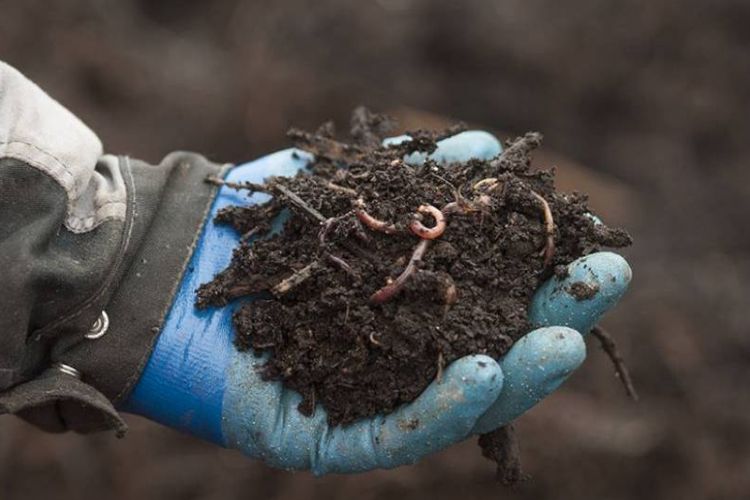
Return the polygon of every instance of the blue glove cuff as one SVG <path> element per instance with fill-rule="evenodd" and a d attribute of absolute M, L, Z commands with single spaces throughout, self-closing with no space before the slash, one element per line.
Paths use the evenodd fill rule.
<path fill-rule="evenodd" d="M 234 350 L 233 341 L 232 315 L 236 304 L 219 309 L 198 310 L 195 306 L 195 291 L 199 285 L 209 281 L 229 264 L 238 236 L 232 228 L 213 222 L 217 212 L 228 205 L 248 205 L 247 193 L 224 187 L 218 192 L 195 250 L 189 262 L 150 358 L 129 398 L 120 405 L 121 410 L 139 414 L 161 423 L 222 445 L 226 443 L 222 431 L 222 404 L 231 356 Z M 259 183 L 269 176 L 293 175 L 308 164 L 309 156 L 304 153 L 289 149 L 272 154 L 255 161 L 232 169 L 225 179 L 236 182 L 249 181 Z M 250 200 L 256 203 L 264 201 L 269 196 L 258 192 Z"/>

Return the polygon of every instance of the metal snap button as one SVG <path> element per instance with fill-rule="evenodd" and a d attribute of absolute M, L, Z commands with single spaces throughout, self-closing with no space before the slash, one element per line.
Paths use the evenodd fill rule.
<path fill-rule="evenodd" d="M 89 330 L 84 336 L 87 340 L 88 339 L 92 340 L 100 338 L 106 334 L 108 330 L 110 322 L 107 313 L 104 311 L 102 311 L 98 319 L 94 323 Z"/>
<path fill-rule="evenodd" d="M 53 365 L 53 368 L 69 376 L 79 379 L 83 378 L 81 374 L 78 370 L 71 366 L 63 363 L 58 362 Z"/>

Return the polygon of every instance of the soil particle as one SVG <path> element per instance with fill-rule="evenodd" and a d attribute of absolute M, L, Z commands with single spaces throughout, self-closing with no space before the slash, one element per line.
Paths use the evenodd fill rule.
<path fill-rule="evenodd" d="M 399 421 L 399 426 L 402 430 L 407 431 L 411 431 L 415 430 L 419 427 L 420 421 L 416 418 L 412 418 L 414 419 L 410 419 L 403 421 Z"/>
<path fill-rule="evenodd" d="M 296 146 L 315 156 L 309 170 L 291 178 L 270 178 L 262 185 L 239 185 L 235 187 L 272 194 L 272 199 L 260 205 L 224 208 L 216 220 L 231 225 L 242 235 L 254 231 L 255 241 L 240 240 L 229 266 L 198 290 L 198 307 L 222 306 L 237 297 L 251 296 L 257 300 L 240 305 L 234 316 L 237 349 L 271 353 L 262 373 L 266 379 L 279 380 L 303 396 L 299 411 L 310 416 L 318 403 L 326 409 L 330 425 L 346 424 L 360 418 L 386 413 L 416 398 L 433 379 L 440 379 L 446 365 L 467 354 L 486 354 L 498 359 L 531 328 L 527 319 L 530 300 L 540 284 L 554 274 L 563 276 L 567 263 L 604 247 L 619 247 L 631 243 L 627 233 L 593 222 L 584 195 L 558 193 L 554 188 L 553 171 L 530 171 L 530 153 L 541 143 L 541 134 L 529 133 L 508 143 L 504 153 L 491 160 L 473 160 L 441 167 L 428 160 L 423 166 L 410 166 L 401 159 L 413 151 L 434 152 L 437 140 L 455 133 L 460 127 L 442 132 L 412 131 L 413 142 L 387 147 L 380 145 L 388 119 L 360 109 L 352 116 L 352 145 L 337 141 L 329 124 L 313 134 L 296 130 L 289 133 Z M 571 289 L 580 301 L 597 293 L 583 283 Z M 284 215 L 283 232 L 270 232 L 271 222 Z M 505 432 L 482 441 L 497 447 Z"/>
<path fill-rule="evenodd" d="M 571 284 L 568 289 L 568 293 L 574 297 L 578 301 L 589 300 L 596 296 L 599 290 L 599 285 L 596 283 L 591 283 L 580 281 Z"/>

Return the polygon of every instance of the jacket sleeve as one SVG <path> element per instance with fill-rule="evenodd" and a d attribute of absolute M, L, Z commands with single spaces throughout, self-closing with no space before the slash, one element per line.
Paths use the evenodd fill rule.
<path fill-rule="evenodd" d="M 103 155 L 100 139 L 78 119 L 13 68 L 0 61 L 0 277 L 0 414 L 13 413 L 49 431 L 77 430 L 81 433 L 112 428 L 121 434 L 127 429 L 115 407 L 130 392 L 145 364 L 215 194 L 215 188 L 203 182 L 207 175 L 221 175 L 226 166 L 215 165 L 196 153 L 172 153 L 156 166 L 123 156 Z"/>

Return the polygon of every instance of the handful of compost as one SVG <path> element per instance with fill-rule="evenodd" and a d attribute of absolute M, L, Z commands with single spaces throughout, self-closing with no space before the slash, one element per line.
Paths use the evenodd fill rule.
<path fill-rule="evenodd" d="M 457 133 L 458 127 L 441 133 L 418 131 L 409 134 L 409 140 L 382 142 L 389 120 L 359 108 L 354 114 L 351 145 L 336 140 L 330 123 L 311 134 L 293 130 L 289 133 L 298 148 L 314 156 L 309 170 L 291 178 L 271 177 L 262 184 L 240 183 L 232 187 L 272 195 L 264 204 L 225 208 L 216 217 L 244 234 L 229 266 L 198 290 L 198 307 L 221 306 L 238 297 L 253 296 L 234 316 L 237 349 L 270 353 L 262 373 L 266 379 L 279 380 L 302 395 L 299 411 L 310 416 L 319 403 L 327 410 L 329 425 L 348 424 L 354 420 L 388 412 L 416 398 L 454 360 L 469 354 L 486 354 L 498 360 L 531 328 L 527 311 L 536 288 L 554 274 L 563 275 L 571 261 L 605 247 L 624 247 L 632 242 L 626 232 L 605 226 L 590 215 L 585 195 L 556 193 L 552 171 L 531 171 L 529 154 L 541 143 L 541 134 L 530 133 L 513 141 L 494 159 L 457 162 L 442 167 L 431 161 L 408 161 L 435 151 L 437 141 Z M 480 439 L 486 455 L 499 461 L 510 448 L 506 429 Z M 573 290 L 583 297 L 592 290 Z"/>

